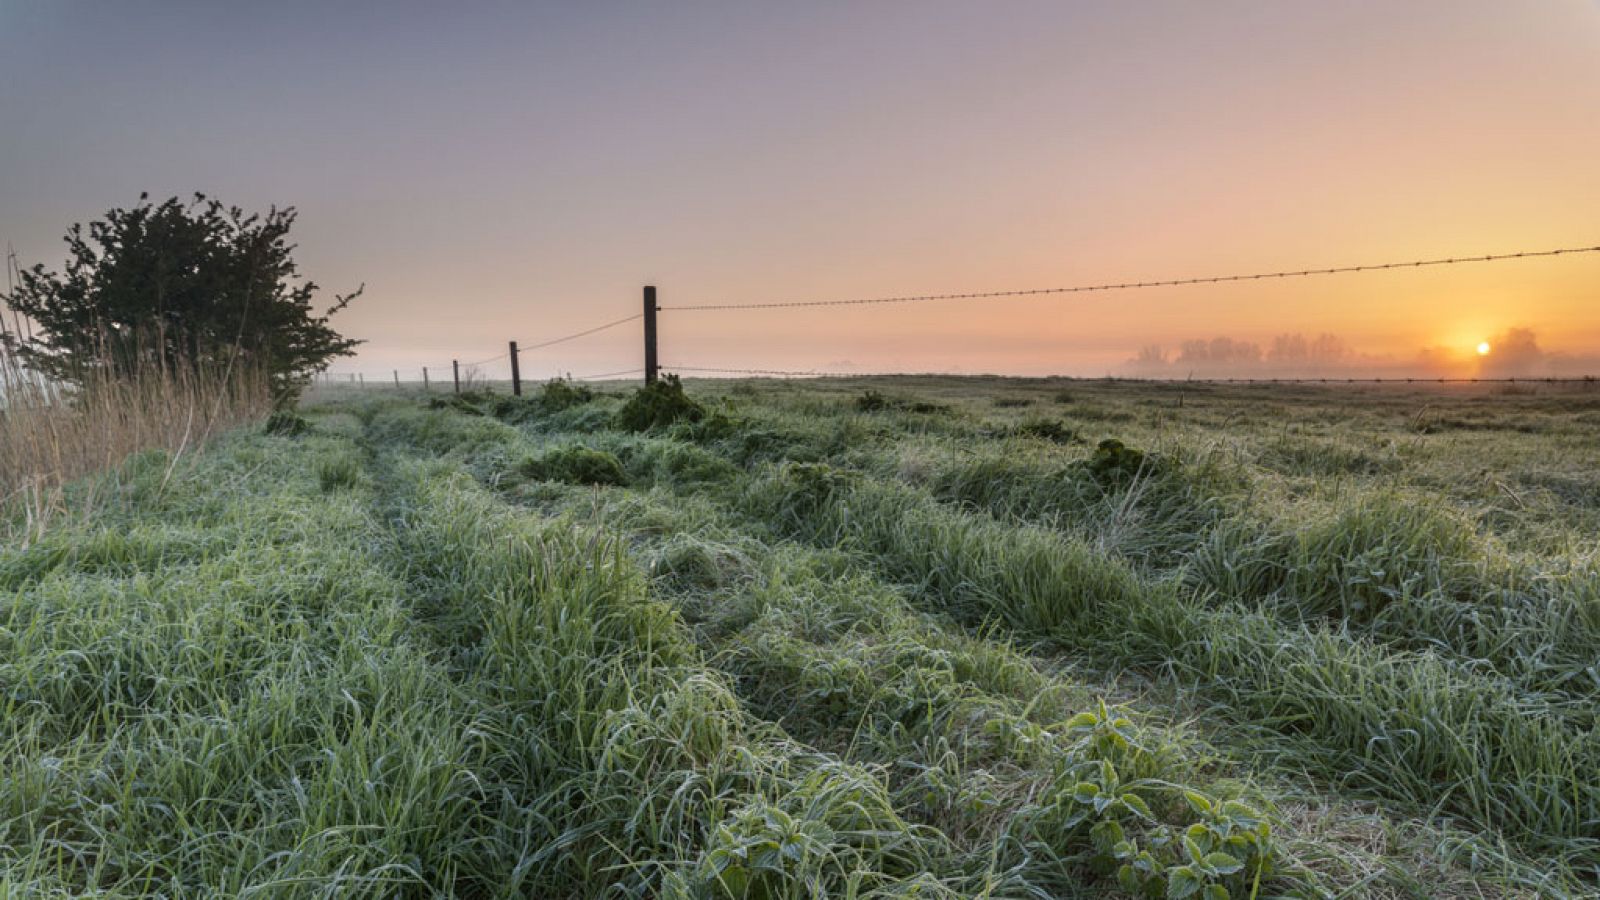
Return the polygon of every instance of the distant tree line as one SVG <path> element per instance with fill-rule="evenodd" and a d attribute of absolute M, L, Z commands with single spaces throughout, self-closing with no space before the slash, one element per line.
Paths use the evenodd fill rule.
<path fill-rule="evenodd" d="M 1209 340 L 1195 339 L 1182 341 L 1175 356 L 1170 358 L 1163 347 L 1153 344 L 1142 347 L 1130 363 L 1139 368 L 1156 368 L 1168 366 L 1248 365 L 1264 362 L 1292 366 L 1338 363 L 1350 360 L 1355 355 L 1340 337 L 1325 333 L 1309 338 L 1299 333 L 1277 335 L 1265 351 L 1258 343 L 1221 336 Z"/>

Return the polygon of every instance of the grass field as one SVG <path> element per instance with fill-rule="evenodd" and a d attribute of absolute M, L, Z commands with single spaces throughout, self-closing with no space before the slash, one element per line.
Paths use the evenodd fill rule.
<path fill-rule="evenodd" d="M 1585 896 L 1600 888 L 1600 393 L 1577 388 L 1248 387 L 912 377 L 852 381 L 662 384 L 649 392 L 554 383 L 526 397 L 327 391 L 272 427 L 235 432 L 179 465 L 153 451 L 79 486 L 99 507 L 0 557 L 0 896 L 951 897 Z"/>

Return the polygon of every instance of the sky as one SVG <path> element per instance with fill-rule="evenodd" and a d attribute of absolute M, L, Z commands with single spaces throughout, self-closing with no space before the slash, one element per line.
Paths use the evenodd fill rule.
<path fill-rule="evenodd" d="M 643 284 L 659 286 L 661 357 L 665 366 L 1088 375 L 1125 372 L 1140 348 L 1158 346 L 1161 371 L 1196 371 L 1183 342 L 1226 340 L 1259 347 L 1263 366 L 1277 335 L 1336 335 L 1343 365 L 1396 372 L 1421 360 L 1459 372 L 1490 363 L 1473 350 L 1483 340 L 1536 353 L 1532 365 L 1582 366 L 1600 353 L 1600 255 L 1257 283 L 994 300 L 760 311 L 673 311 L 675 305 L 834 299 L 1034 288 L 1600 245 L 1600 3 L 1595 0 L 1352 0 L 1348 2 L 894 2 L 273 2 L 0 0 L 0 235 L 25 263 L 62 264 L 64 228 L 139 198 L 204 193 L 243 207 L 296 206 L 297 260 L 328 296 L 364 283 L 367 292 L 334 323 L 367 343 L 334 371 L 409 378 L 502 353 L 509 338 L 532 344 L 639 312 Z M 605 372 L 641 366 L 638 322 L 523 355 L 524 377 Z"/>

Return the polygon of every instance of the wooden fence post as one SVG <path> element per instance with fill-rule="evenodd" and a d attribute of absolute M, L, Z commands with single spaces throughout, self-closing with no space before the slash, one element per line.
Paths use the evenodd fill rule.
<path fill-rule="evenodd" d="M 644 369 L 644 379 L 646 386 L 657 381 L 658 370 L 656 315 L 657 311 L 656 292 L 655 286 L 645 286 L 643 290 Z"/>
<path fill-rule="evenodd" d="M 424 385 L 424 390 L 426 391 L 430 390 L 430 384 L 428 367 L 424 366 L 422 370 Z"/>
<path fill-rule="evenodd" d="M 365 385 L 364 380 L 364 373 L 358 373 L 358 377 L 359 383 L 360 388 L 364 390 Z"/>
<path fill-rule="evenodd" d="M 522 390 L 520 375 L 519 359 L 517 342 L 513 340 L 509 342 L 509 356 L 511 368 L 512 386 L 514 396 L 521 396 Z"/>
<path fill-rule="evenodd" d="M 459 360 L 452 360 L 452 365 L 454 384 L 454 388 L 456 395 L 461 393 L 459 365 Z"/>
<path fill-rule="evenodd" d="M 401 388 L 398 372 L 398 370 L 393 370 L 394 383 L 397 390 Z"/>

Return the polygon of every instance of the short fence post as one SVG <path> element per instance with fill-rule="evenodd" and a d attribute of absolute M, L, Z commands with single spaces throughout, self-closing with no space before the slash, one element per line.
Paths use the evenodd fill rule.
<path fill-rule="evenodd" d="M 655 286 L 645 286 L 643 290 L 644 371 L 644 380 L 646 385 L 654 383 L 658 376 L 657 338 L 656 319 L 657 307 Z"/>
<path fill-rule="evenodd" d="M 514 396 L 521 396 L 522 390 L 520 375 L 519 358 L 519 353 L 516 341 L 509 341 L 509 356 L 511 369 L 512 387 Z"/>
<path fill-rule="evenodd" d="M 452 365 L 454 384 L 454 392 L 459 395 L 461 392 L 459 365 L 458 360 L 452 360 Z"/>
<path fill-rule="evenodd" d="M 364 373 L 358 373 L 358 377 L 359 383 L 360 388 L 364 389 L 365 385 L 364 380 Z"/>
<path fill-rule="evenodd" d="M 401 388 L 398 370 L 393 370 L 393 375 L 395 387 L 397 390 Z"/>
<path fill-rule="evenodd" d="M 424 385 L 424 390 L 426 391 L 430 390 L 430 384 L 428 367 L 424 366 L 422 370 Z"/>

